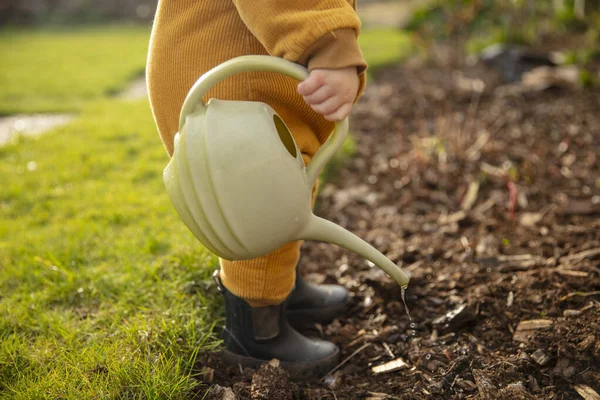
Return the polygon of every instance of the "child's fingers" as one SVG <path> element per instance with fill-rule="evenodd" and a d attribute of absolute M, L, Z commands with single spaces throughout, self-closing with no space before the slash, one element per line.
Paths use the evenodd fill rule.
<path fill-rule="evenodd" d="M 334 122 L 340 121 L 346 118 L 350 113 L 352 109 L 353 104 L 351 103 L 345 103 L 332 113 L 331 113 L 324 115 L 325 119 Z"/>
<path fill-rule="evenodd" d="M 318 71 L 313 71 L 308 78 L 298 84 L 297 89 L 298 93 L 303 96 L 307 96 L 311 94 L 321 87 L 325 85 L 325 78 L 323 74 Z"/>
<path fill-rule="evenodd" d="M 330 98 L 318 104 L 312 104 L 311 107 L 313 110 L 321 114 L 326 115 L 333 113 L 341 107 L 342 103 L 339 98 L 335 97 L 330 97 Z"/>
<path fill-rule="evenodd" d="M 315 90 L 312 94 L 303 96 L 306 103 L 310 105 L 319 104 L 325 101 L 334 95 L 334 91 L 331 87 L 327 86 L 322 86 Z"/>

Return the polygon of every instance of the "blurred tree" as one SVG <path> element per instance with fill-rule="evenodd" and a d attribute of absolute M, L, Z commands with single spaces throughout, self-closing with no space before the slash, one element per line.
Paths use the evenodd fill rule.
<path fill-rule="evenodd" d="M 406 28 L 415 32 L 424 43 L 439 40 L 471 40 L 469 51 L 477 52 L 493 43 L 531 44 L 549 34 L 557 34 L 568 31 L 591 32 L 600 30 L 598 11 L 600 0 L 560 0 L 546 1 L 524 0 L 434 0 L 416 12 Z"/>
<path fill-rule="evenodd" d="M 157 0 L 0 0 L 0 24 L 40 24 L 83 23 L 119 20 L 148 21 L 152 19 L 156 6 Z"/>

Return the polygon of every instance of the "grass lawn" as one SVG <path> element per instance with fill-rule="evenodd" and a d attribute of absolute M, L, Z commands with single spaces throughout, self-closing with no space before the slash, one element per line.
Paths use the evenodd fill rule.
<path fill-rule="evenodd" d="M 406 58 L 415 53 L 416 49 L 411 39 L 411 36 L 405 32 L 399 30 L 381 29 L 370 29 L 372 30 L 363 31 L 359 37 L 359 42 L 365 57 L 369 64 L 369 71 L 373 72 L 386 65 L 394 63 Z"/>
<path fill-rule="evenodd" d="M 23 139 L 0 149 L 0 398 L 13 399 L 189 398 L 192 393 L 203 390 L 194 378 L 196 352 L 214 349 L 220 345 L 216 328 L 222 324 L 221 300 L 210 277 L 218 261 L 202 247 L 180 221 L 168 199 L 162 183 L 162 170 L 168 161 L 155 130 L 147 100 L 125 101 L 107 97 L 143 70 L 149 32 L 147 28 L 113 27 L 65 31 L 0 31 L 0 113 L 76 110 L 80 116 L 72 123 L 35 139 Z M 389 56 L 389 47 L 404 43 L 404 38 L 384 42 L 385 32 L 377 30 L 371 38 L 366 31 L 361 40 L 367 58 L 377 64 L 396 60 Z"/>
<path fill-rule="evenodd" d="M 79 110 L 84 102 L 115 93 L 121 90 L 131 78 L 143 74 L 150 30 L 146 27 L 134 26 L 113 26 L 106 27 L 35 31 L 10 29 L 0 31 L 0 114 L 12 114 L 24 112 L 75 111 Z"/>

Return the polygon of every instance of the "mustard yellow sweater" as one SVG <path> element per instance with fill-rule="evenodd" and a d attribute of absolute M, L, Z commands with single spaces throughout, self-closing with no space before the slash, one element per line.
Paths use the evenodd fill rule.
<path fill-rule="evenodd" d="M 364 73 L 366 66 L 357 42 L 360 22 L 356 14 L 354 1 L 340 0 L 160 0 L 153 27 L 148 58 L 147 79 L 151 106 L 161 138 L 169 154 L 173 153 L 173 138 L 178 129 L 179 113 L 187 92 L 198 78 L 211 68 L 236 56 L 257 54 L 278 56 L 306 66 L 311 70 L 317 68 L 339 68 L 356 66 L 361 92 L 364 87 Z M 271 105 L 287 124 L 307 163 L 332 131 L 333 125 L 311 109 L 296 92 L 297 81 L 277 73 L 254 72 L 240 74 L 221 82 L 209 92 L 205 101 L 212 97 L 227 100 L 261 101 Z M 279 301 L 286 297 L 293 285 L 294 269 L 298 259 L 299 243 L 291 243 L 270 255 L 254 260 L 229 263 L 222 261 L 222 277 L 225 285 L 236 295 L 253 300 Z"/>

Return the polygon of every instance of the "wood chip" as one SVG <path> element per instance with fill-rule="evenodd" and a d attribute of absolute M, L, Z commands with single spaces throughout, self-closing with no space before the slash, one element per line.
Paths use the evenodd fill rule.
<path fill-rule="evenodd" d="M 469 380 L 459 378 L 459 379 L 456 380 L 455 384 L 464 390 L 465 390 L 469 392 L 474 390 L 477 389 L 477 385 L 473 382 Z"/>
<path fill-rule="evenodd" d="M 391 396 L 385 393 L 373 392 L 368 392 L 369 396 L 364 399 L 367 400 L 381 400 L 390 398 Z"/>
<path fill-rule="evenodd" d="M 531 353 L 531 357 L 538 365 L 543 366 L 547 364 L 550 360 L 550 357 L 541 349 L 537 349 L 532 355 Z"/>
<path fill-rule="evenodd" d="M 204 367 L 201 372 L 202 380 L 203 383 L 212 383 L 214 380 L 214 369 L 209 367 Z"/>
<path fill-rule="evenodd" d="M 450 311 L 449 311 L 444 315 L 437 318 L 432 321 L 432 326 L 437 329 L 443 332 L 453 331 L 457 331 L 461 329 L 475 321 L 477 316 L 476 309 L 472 305 L 466 304 L 462 304 Z"/>
<path fill-rule="evenodd" d="M 551 328 L 553 321 L 548 319 L 537 319 L 531 320 L 520 321 L 517 327 L 513 336 L 513 340 L 525 343 L 527 343 L 530 337 L 540 330 L 545 330 Z"/>
<path fill-rule="evenodd" d="M 441 215 L 438 220 L 438 223 L 442 225 L 450 224 L 458 222 L 466 218 L 468 214 L 463 210 L 461 210 L 448 215 Z"/>
<path fill-rule="evenodd" d="M 403 359 L 399 358 L 394 360 L 371 368 L 374 374 L 378 374 L 396 371 L 404 368 L 408 368 L 410 366 Z"/>
<path fill-rule="evenodd" d="M 540 221 L 541 221 L 544 216 L 542 213 L 528 212 L 523 212 L 519 217 L 519 221 L 520 225 L 527 227 L 531 227 L 535 225 Z"/>
<path fill-rule="evenodd" d="M 586 338 L 580 342 L 578 346 L 581 351 L 587 351 L 591 349 L 591 348 L 594 344 L 596 340 L 596 338 L 593 334 L 589 334 L 591 335 L 586 336 Z"/>
<path fill-rule="evenodd" d="M 490 266 L 499 266 L 498 268 L 500 272 L 508 272 L 513 271 L 526 270 L 532 267 L 542 265 L 548 265 L 548 260 L 542 257 L 529 254 L 523 254 L 519 255 L 503 255 L 488 257 L 478 257 L 477 261 L 482 264 L 486 264 Z"/>
<path fill-rule="evenodd" d="M 513 304 L 514 302 L 514 293 L 511 291 L 510 291 L 507 297 L 506 304 L 509 309 Z"/>
<path fill-rule="evenodd" d="M 600 395 L 593 389 L 589 386 L 584 384 L 577 384 L 579 385 L 574 385 L 573 388 L 583 399 L 588 400 L 600 400 Z"/>
<path fill-rule="evenodd" d="M 515 263 L 529 261 L 536 260 L 540 261 L 545 259 L 544 258 L 530 254 L 518 254 L 516 255 L 500 255 L 497 257 L 498 261 L 503 262 L 508 262 Z"/>

